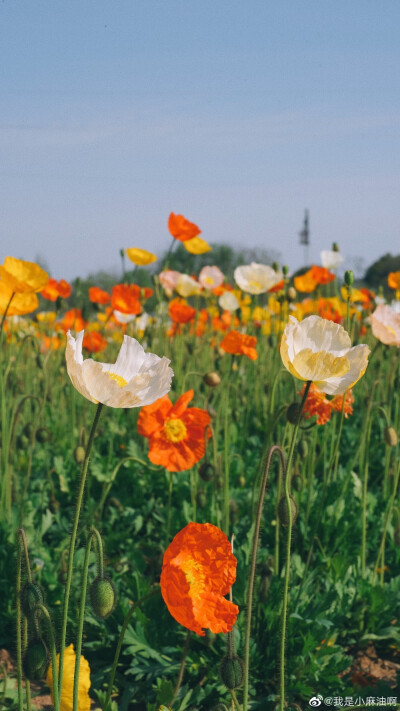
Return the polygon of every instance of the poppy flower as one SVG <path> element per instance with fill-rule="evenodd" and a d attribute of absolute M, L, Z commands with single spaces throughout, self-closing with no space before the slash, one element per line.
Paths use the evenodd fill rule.
<path fill-rule="evenodd" d="M 196 314 L 196 309 L 188 305 L 184 300 L 178 299 L 174 299 L 170 301 L 168 308 L 169 316 L 173 322 L 182 324 L 193 320 Z"/>
<path fill-rule="evenodd" d="M 237 561 L 233 554 L 228 538 L 219 528 L 209 523 L 202 524 L 191 522 L 176 535 L 165 552 L 161 576 L 161 593 L 170 613 L 178 623 L 201 636 L 205 636 L 204 628 L 214 633 L 227 633 L 233 629 L 239 610 L 237 606 L 225 598 L 236 578 Z"/>
<path fill-rule="evenodd" d="M 367 367 L 370 350 L 366 345 L 362 344 L 352 347 L 349 335 L 342 326 L 317 316 L 310 316 L 299 322 L 291 315 L 290 320 L 286 326 L 281 341 L 280 351 L 283 363 L 288 370 L 296 377 L 302 380 L 314 382 L 323 392 L 333 395 L 342 394 L 362 377 Z"/>
<path fill-rule="evenodd" d="M 201 286 L 196 279 L 186 274 L 179 274 L 176 283 L 175 288 L 178 294 L 183 297 L 188 297 L 199 294 L 201 291 Z"/>
<path fill-rule="evenodd" d="M 208 252 L 212 250 L 212 247 L 203 239 L 197 236 L 183 242 L 183 245 L 186 250 L 192 254 L 196 255 L 200 255 Z"/>
<path fill-rule="evenodd" d="M 172 270 L 164 270 L 158 274 L 158 279 L 163 288 L 166 292 L 168 296 L 171 296 L 173 291 L 176 287 L 180 274 L 180 272 Z"/>
<path fill-rule="evenodd" d="M 126 248 L 125 252 L 132 263 L 139 266 L 144 266 L 152 263 L 156 261 L 157 259 L 156 255 L 146 250 L 134 247 L 132 248 Z"/>
<path fill-rule="evenodd" d="M 107 346 L 107 342 L 103 336 L 97 331 L 89 331 L 85 333 L 82 344 L 84 348 L 88 351 L 92 353 L 97 353 L 103 351 Z"/>
<path fill-rule="evenodd" d="M 271 267 L 267 265 L 252 262 L 251 264 L 237 267 L 234 272 L 234 277 L 235 281 L 241 290 L 254 295 L 264 293 L 274 288 L 282 279 L 282 272 L 277 272 Z"/>
<path fill-rule="evenodd" d="M 256 349 L 257 339 L 255 336 L 250 336 L 233 330 L 226 334 L 226 335 L 220 344 L 220 346 L 225 352 L 237 355 L 245 355 L 252 360 L 256 360 L 258 356 Z"/>
<path fill-rule="evenodd" d="M 114 286 L 112 290 L 111 305 L 114 310 L 127 314 L 139 314 L 142 310 L 142 306 L 140 302 L 141 291 L 140 287 L 134 284 L 129 285 L 125 284 L 119 284 Z"/>
<path fill-rule="evenodd" d="M 94 286 L 89 288 L 89 298 L 92 303 L 96 303 L 100 305 L 106 305 L 110 302 L 111 296 L 105 291 L 96 286 Z"/>
<path fill-rule="evenodd" d="M 343 256 L 341 254 L 338 250 L 324 250 L 320 252 L 322 266 L 326 269 L 330 270 L 333 269 L 337 269 L 344 260 Z"/>
<path fill-rule="evenodd" d="M 0 281 L 0 313 L 5 313 L 8 305 L 7 316 L 23 315 L 31 313 L 37 309 L 39 305 L 38 299 L 35 293 L 31 292 L 25 293 L 16 293 L 2 281 Z M 11 296 L 13 301 L 10 302 Z"/>
<path fill-rule="evenodd" d="M 6 257 L 3 265 L 0 265 L 0 276 L 3 284 L 7 286 L 12 292 L 19 293 L 29 293 L 42 291 L 46 285 L 49 279 L 48 275 L 38 264 L 10 257 Z"/>
<path fill-rule="evenodd" d="M 306 400 L 304 404 L 303 413 L 307 419 L 313 416 L 317 416 L 316 425 L 324 425 L 331 419 L 332 409 L 331 402 L 326 397 L 325 393 L 320 390 L 316 385 L 311 384 Z M 300 392 L 300 396 L 304 395 L 306 385 L 305 384 Z"/>
<path fill-rule="evenodd" d="M 50 278 L 45 288 L 40 292 L 42 296 L 46 299 L 52 301 L 56 301 L 59 297 L 63 298 L 67 298 L 70 296 L 72 289 L 69 283 L 63 279 L 59 281 L 52 278 Z"/>
<path fill-rule="evenodd" d="M 199 277 L 199 282 L 204 289 L 208 290 L 212 290 L 218 287 L 223 283 L 224 279 L 224 275 L 220 269 L 216 266 L 204 266 L 200 272 Z"/>
<path fill-rule="evenodd" d="M 197 407 L 187 408 L 194 395 L 194 391 L 190 390 L 178 398 L 174 406 L 167 395 L 152 404 L 142 408 L 139 414 L 138 423 L 138 432 L 143 436 L 149 438 L 149 451 L 148 456 L 151 462 L 164 467 L 170 472 L 184 471 L 189 469 L 205 455 L 205 437 L 209 438 L 210 433 L 207 427 L 210 423 L 210 417 L 208 412 Z"/>
<path fill-rule="evenodd" d="M 400 290 L 400 271 L 396 271 L 398 272 L 393 272 L 389 273 L 388 278 L 388 286 L 393 289 Z"/>
<path fill-rule="evenodd" d="M 67 336 L 66 360 L 68 373 L 75 388 L 85 397 L 95 403 L 102 403 L 111 407 L 121 407 L 128 408 L 149 405 L 167 393 L 170 389 L 173 372 L 169 365 L 170 361 L 165 357 L 161 358 L 151 353 L 146 353 L 138 341 L 125 335 L 118 357 L 115 364 L 101 363 L 91 359 L 83 360 L 82 345 L 85 331 L 81 331 L 75 339 L 68 331 Z"/>
<path fill-rule="evenodd" d="M 310 293 L 314 291 L 317 286 L 329 283 L 335 279 L 335 274 L 331 273 L 328 269 L 314 265 L 311 269 L 306 272 L 302 275 L 294 278 L 294 285 L 297 291 L 304 293 Z"/>
<path fill-rule="evenodd" d="M 400 313 L 396 313 L 389 305 L 380 304 L 370 317 L 373 335 L 379 340 L 386 345 L 392 345 L 400 347 Z"/>
<path fill-rule="evenodd" d="M 64 663 L 62 692 L 60 702 L 60 711 L 72 711 L 73 707 L 73 693 L 76 655 L 72 644 L 65 648 L 64 655 Z M 78 711 L 90 711 L 91 703 L 89 695 L 89 689 L 91 685 L 90 678 L 90 670 L 89 663 L 82 655 L 80 658 L 78 692 Z M 50 689 L 53 704 L 54 704 L 53 691 L 53 678 L 52 667 L 50 663 L 46 678 L 46 682 Z M 57 654 L 57 670 L 59 667 L 59 654 Z"/>
<path fill-rule="evenodd" d="M 353 408 L 352 406 L 354 402 L 354 397 L 352 389 L 348 389 L 345 394 L 335 396 L 331 401 L 331 405 L 334 411 L 342 412 L 343 402 L 343 396 L 345 399 L 344 411 L 344 415 L 346 418 L 353 413 Z"/>
<path fill-rule="evenodd" d="M 87 325 L 88 321 L 83 318 L 81 309 L 71 309 L 65 313 L 63 319 L 59 324 L 59 328 L 61 328 L 65 333 L 71 329 L 78 331 L 85 329 Z"/>
<path fill-rule="evenodd" d="M 182 215 L 176 215 L 171 212 L 168 221 L 168 229 L 172 236 L 177 240 L 183 242 L 194 238 L 201 234 L 201 231 L 198 226 L 188 220 Z"/>

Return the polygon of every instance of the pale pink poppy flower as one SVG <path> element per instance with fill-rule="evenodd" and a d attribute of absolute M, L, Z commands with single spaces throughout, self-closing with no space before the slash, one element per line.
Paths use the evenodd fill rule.
<path fill-rule="evenodd" d="M 224 275 L 221 271 L 217 266 L 204 266 L 199 275 L 199 282 L 206 290 L 211 290 L 219 286 L 223 283 L 224 279 Z"/>
<path fill-rule="evenodd" d="M 380 304 L 372 314 L 370 318 L 373 335 L 384 344 L 400 347 L 400 313 L 398 313 L 389 305 Z"/>

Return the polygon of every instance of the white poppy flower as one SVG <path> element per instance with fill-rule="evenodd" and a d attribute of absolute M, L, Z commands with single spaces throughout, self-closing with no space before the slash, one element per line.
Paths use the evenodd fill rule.
<path fill-rule="evenodd" d="M 314 315 L 306 318 L 299 323 L 292 315 L 283 333 L 280 350 L 283 363 L 288 370 L 296 377 L 304 381 L 312 381 L 324 392 L 330 395 L 340 395 L 353 386 L 363 375 L 367 367 L 370 350 L 367 345 L 358 345 L 352 348 L 349 335 L 342 326 L 326 319 Z"/>
<path fill-rule="evenodd" d="M 138 341 L 125 335 L 118 357 L 115 364 L 102 363 L 89 358 L 84 361 L 82 354 L 82 344 L 84 331 L 78 332 L 76 340 L 68 330 L 67 336 L 66 359 L 68 373 L 75 388 L 85 397 L 95 403 L 102 403 L 108 406 L 128 408 L 149 405 L 166 394 L 170 389 L 173 372 L 169 365 L 170 361 L 165 357 L 161 358 L 151 353 L 146 353 Z"/>
<path fill-rule="evenodd" d="M 371 315 L 370 319 L 373 335 L 384 344 L 400 347 L 400 312 L 396 312 L 390 305 L 379 305 Z"/>
<path fill-rule="evenodd" d="M 121 312 L 117 310 L 114 310 L 113 313 L 114 316 L 117 321 L 122 324 L 126 324 L 132 322 L 136 320 L 136 315 L 134 314 L 126 314 Z"/>
<path fill-rule="evenodd" d="M 282 280 L 283 276 L 281 271 L 276 272 L 273 268 L 267 265 L 252 262 L 251 264 L 237 267 L 234 272 L 234 278 L 237 284 L 242 291 L 255 295 L 267 292 L 275 286 Z"/>
<path fill-rule="evenodd" d="M 220 295 L 218 302 L 221 308 L 228 311 L 232 312 L 236 310 L 241 306 L 236 296 L 233 292 L 227 290 Z"/>
<path fill-rule="evenodd" d="M 341 255 L 339 251 L 329 250 L 324 250 L 320 252 L 321 259 L 321 263 L 324 268 L 331 270 L 336 270 L 344 260 L 343 256 Z"/>
<path fill-rule="evenodd" d="M 201 291 L 201 285 L 194 279 L 188 275 L 184 274 L 180 274 L 177 280 L 176 286 L 176 290 L 179 295 L 185 298 L 195 295 L 199 294 Z"/>

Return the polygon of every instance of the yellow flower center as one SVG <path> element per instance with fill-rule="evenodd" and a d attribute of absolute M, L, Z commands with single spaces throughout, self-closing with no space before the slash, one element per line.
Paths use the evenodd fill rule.
<path fill-rule="evenodd" d="M 202 564 L 193 558 L 188 556 L 187 553 L 182 553 L 175 558 L 174 563 L 178 565 L 184 573 L 187 581 L 190 587 L 190 595 L 196 597 L 204 591 L 206 582 L 204 570 Z"/>
<path fill-rule="evenodd" d="M 124 387 L 126 384 L 127 386 L 127 381 L 121 376 L 115 373 L 111 372 L 108 371 L 107 373 L 109 377 L 117 383 L 119 387 Z"/>
<path fill-rule="evenodd" d="M 256 280 L 250 280 L 249 282 L 249 286 L 253 287 L 251 288 L 261 289 L 262 287 L 262 283 Z"/>
<path fill-rule="evenodd" d="M 209 276 L 206 276 L 205 279 L 205 283 L 209 285 L 212 285 L 214 282 L 213 278 Z"/>
<path fill-rule="evenodd" d="M 177 419 L 171 419 L 166 421 L 163 428 L 166 437 L 168 441 L 175 443 L 179 442 L 186 438 L 187 434 L 187 430 L 185 425 L 181 419 L 175 418 Z"/>

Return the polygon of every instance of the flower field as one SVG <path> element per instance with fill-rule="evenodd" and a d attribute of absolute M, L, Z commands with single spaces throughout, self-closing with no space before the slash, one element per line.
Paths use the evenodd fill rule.
<path fill-rule="evenodd" d="M 287 266 L 252 263 L 237 266 L 230 275 L 214 264 L 196 270 L 197 257 L 213 252 L 196 224 L 172 212 L 167 223 L 172 246 L 163 256 L 135 247 L 124 250 L 122 279 L 108 290 L 94 283 L 86 290 L 51 278 L 39 265 L 7 256 L 0 268 L 0 374 L 1 434 L 0 525 L 0 647 L 11 654 L 13 666 L 0 662 L 0 708 L 34 710 L 36 694 L 49 692 L 55 711 L 232 711 L 332 708 L 400 707 L 400 505 L 399 500 L 400 358 L 400 272 L 390 272 L 377 294 L 354 282 L 352 271 L 344 272 L 338 247 L 321 253 L 321 262 L 292 276 Z M 194 261 L 186 274 L 170 268 L 179 244 Z"/>

